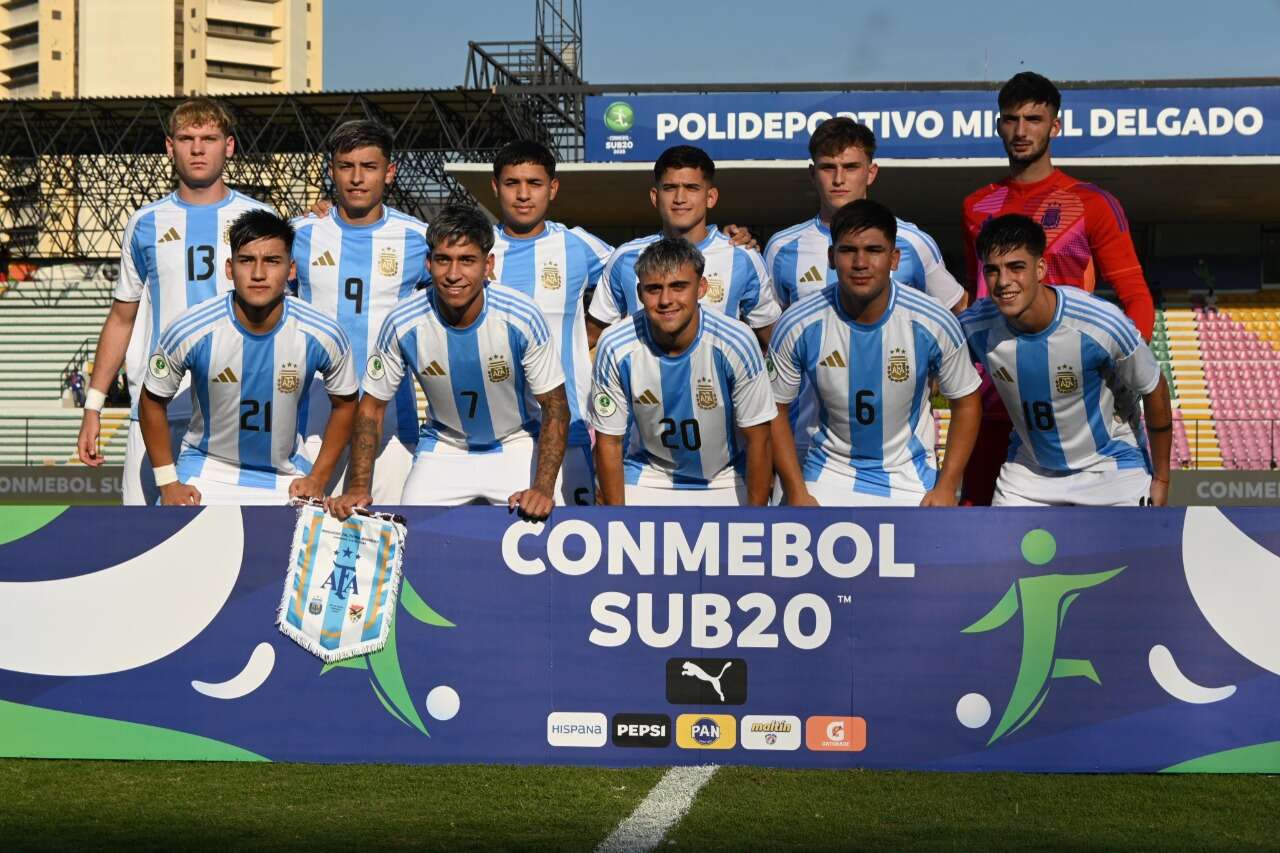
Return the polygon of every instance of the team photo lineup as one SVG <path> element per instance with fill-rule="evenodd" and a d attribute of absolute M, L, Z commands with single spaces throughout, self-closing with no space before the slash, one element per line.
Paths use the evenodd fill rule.
<path fill-rule="evenodd" d="M 747 228 L 712 224 L 719 195 L 712 158 L 690 144 L 670 147 L 654 163 L 650 193 L 658 232 L 614 247 L 582 228 L 546 218 L 559 189 L 553 153 L 536 141 L 510 142 L 493 161 L 494 220 L 474 204 L 446 204 L 426 224 L 383 203 L 396 174 L 393 133 L 373 120 L 346 121 L 327 140 L 334 197 L 291 222 L 223 183 L 223 168 L 237 147 L 231 117 L 215 100 L 194 98 L 173 110 L 164 143 L 177 175 L 177 191 L 136 210 L 124 231 L 119 281 L 99 339 L 77 449 L 81 462 L 99 466 L 100 411 L 123 364 L 133 401 L 124 468 L 124 503 L 136 505 L 286 504 L 295 499 L 322 499 L 337 517 L 379 506 L 498 504 L 540 520 L 562 505 L 694 506 L 1163 506 L 1167 498 L 1173 421 L 1168 386 L 1149 346 L 1155 312 L 1120 203 L 1100 187 L 1074 180 L 1051 165 L 1062 95 L 1049 79 L 1023 71 L 999 90 L 997 129 L 1008 158 L 1009 177 L 975 190 L 955 213 L 965 232 L 965 282 L 950 274 L 932 237 L 874 199 L 876 137 L 867 127 L 841 115 L 818 124 L 809 141 L 809 175 L 820 205 L 813 218 L 773 234 L 762 253 Z M 1100 279 L 1113 285 L 1120 307 L 1091 293 Z M 940 458 L 937 408 L 950 410 Z"/>

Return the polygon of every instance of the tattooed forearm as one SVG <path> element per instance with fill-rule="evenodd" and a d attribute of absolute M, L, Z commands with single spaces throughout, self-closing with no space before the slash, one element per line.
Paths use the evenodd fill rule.
<path fill-rule="evenodd" d="M 549 495 L 553 493 L 565 452 L 569 422 L 569 411 L 563 385 L 537 398 L 541 408 L 541 423 L 536 471 L 533 487 Z"/>
<path fill-rule="evenodd" d="M 367 492 L 371 489 L 373 465 L 379 443 L 380 423 L 362 412 L 357 412 L 352 433 L 352 443 L 347 486 L 346 491 L 351 492 L 362 491 Z"/>

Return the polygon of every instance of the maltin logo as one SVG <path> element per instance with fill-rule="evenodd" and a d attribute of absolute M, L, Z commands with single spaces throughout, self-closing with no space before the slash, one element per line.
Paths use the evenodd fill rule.
<path fill-rule="evenodd" d="M 609 130 L 614 133 L 626 133 L 634 127 L 635 116 L 634 109 L 625 101 L 616 101 L 608 105 L 604 113 L 604 123 Z"/>
<path fill-rule="evenodd" d="M 712 714 L 682 714 L 677 717 L 677 746 L 687 749 L 704 749 L 723 750 L 732 749 L 736 744 L 736 720 L 732 715 Z"/>

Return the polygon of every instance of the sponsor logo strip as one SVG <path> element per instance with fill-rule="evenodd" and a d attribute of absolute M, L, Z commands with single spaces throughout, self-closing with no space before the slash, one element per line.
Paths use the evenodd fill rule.
<path fill-rule="evenodd" d="M 676 728 L 677 746 L 687 749 L 728 750 L 736 746 L 736 720 L 732 715 L 718 714 L 682 714 L 677 717 Z"/>
<path fill-rule="evenodd" d="M 814 716 L 807 719 L 805 728 L 806 746 L 810 751 L 862 751 L 866 745 L 866 723 L 864 718 L 848 716 Z"/>
<path fill-rule="evenodd" d="M 792 751 L 797 750 L 801 747 L 803 726 L 799 717 L 783 715 L 745 715 L 740 722 L 741 729 L 740 738 L 742 748 L 750 750 L 771 750 Z"/>
<path fill-rule="evenodd" d="M 660 748 L 669 746 L 671 742 L 671 721 L 668 715 L 656 714 L 620 713 L 613 716 L 611 727 L 613 745 L 620 747 L 635 747 Z"/>
<path fill-rule="evenodd" d="M 551 712 L 547 718 L 547 741 L 549 745 L 559 747 L 604 747 L 607 741 L 608 720 L 603 713 L 580 712 Z"/>

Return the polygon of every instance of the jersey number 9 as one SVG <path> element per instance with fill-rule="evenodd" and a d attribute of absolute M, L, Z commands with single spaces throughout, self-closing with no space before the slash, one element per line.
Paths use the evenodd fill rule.
<path fill-rule="evenodd" d="M 357 277 L 352 277 L 345 280 L 345 297 L 349 300 L 355 303 L 355 314 L 362 314 L 364 302 L 364 283 L 362 279 Z"/>

